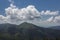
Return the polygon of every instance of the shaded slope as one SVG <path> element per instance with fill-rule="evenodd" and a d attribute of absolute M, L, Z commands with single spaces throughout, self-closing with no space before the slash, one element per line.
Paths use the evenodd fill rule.
<path fill-rule="evenodd" d="M 51 26 L 53 27 L 48 27 L 52 29 L 60 30 L 60 26 Z"/>
<path fill-rule="evenodd" d="M 25 22 L 19 25 L 6 24 L 1 24 L 0 27 L 1 27 L 0 30 L 0 40 L 60 40 L 60 30 L 56 30 L 47 28 L 39 27 L 30 23 L 27 23 Z M 2 30 L 3 28 L 3 32 Z M 2 28 L 2 29 L 1 30 L 1 28 Z"/>

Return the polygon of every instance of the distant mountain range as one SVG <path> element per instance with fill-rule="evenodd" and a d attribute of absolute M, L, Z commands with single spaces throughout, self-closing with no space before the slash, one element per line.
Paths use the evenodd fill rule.
<path fill-rule="evenodd" d="M 53 29 L 49 28 L 46 28 L 40 27 L 30 23 L 25 22 L 19 25 L 7 24 L 0 24 L 0 40 L 60 40 L 60 30 Z"/>
<path fill-rule="evenodd" d="M 60 30 L 60 26 L 51 26 L 53 27 L 48 27 L 52 29 Z"/>

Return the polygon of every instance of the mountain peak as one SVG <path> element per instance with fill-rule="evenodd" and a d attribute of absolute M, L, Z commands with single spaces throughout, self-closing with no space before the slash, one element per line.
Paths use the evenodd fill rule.
<path fill-rule="evenodd" d="M 24 22 L 21 24 L 29 24 L 31 23 Z"/>
<path fill-rule="evenodd" d="M 22 25 L 29 26 L 27 25 L 33 26 L 37 26 L 31 23 L 25 22 L 21 23 L 23 24 L 19 24 Z"/>
<path fill-rule="evenodd" d="M 34 28 L 38 26 L 35 25 L 30 23 L 24 22 L 23 23 L 19 25 L 19 28 L 29 29 L 30 28 Z"/>

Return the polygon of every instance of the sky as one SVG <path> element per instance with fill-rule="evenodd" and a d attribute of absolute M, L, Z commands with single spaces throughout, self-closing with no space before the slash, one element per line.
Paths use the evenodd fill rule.
<path fill-rule="evenodd" d="M 0 24 L 6 23 L 15 24 L 21 24 L 23 22 L 28 22 L 36 25 L 45 27 L 54 26 L 60 26 L 60 0 L 0 0 Z"/>

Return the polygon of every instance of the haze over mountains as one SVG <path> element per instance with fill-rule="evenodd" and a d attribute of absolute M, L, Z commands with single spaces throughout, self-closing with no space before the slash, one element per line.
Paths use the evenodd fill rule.
<path fill-rule="evenodd" d="M 0 40 L 60 40 L 60 30 L 58 30 L 47 28 L 40 27 L 30 23 L 25 22 L 19 25 L 7 24 L 0 24 Z"/>
<path fill-rule="evenodd" d="M 48 27 L 52 29 L 60 30 L 60 26 L 51 26 L 53 27 Z"/>

